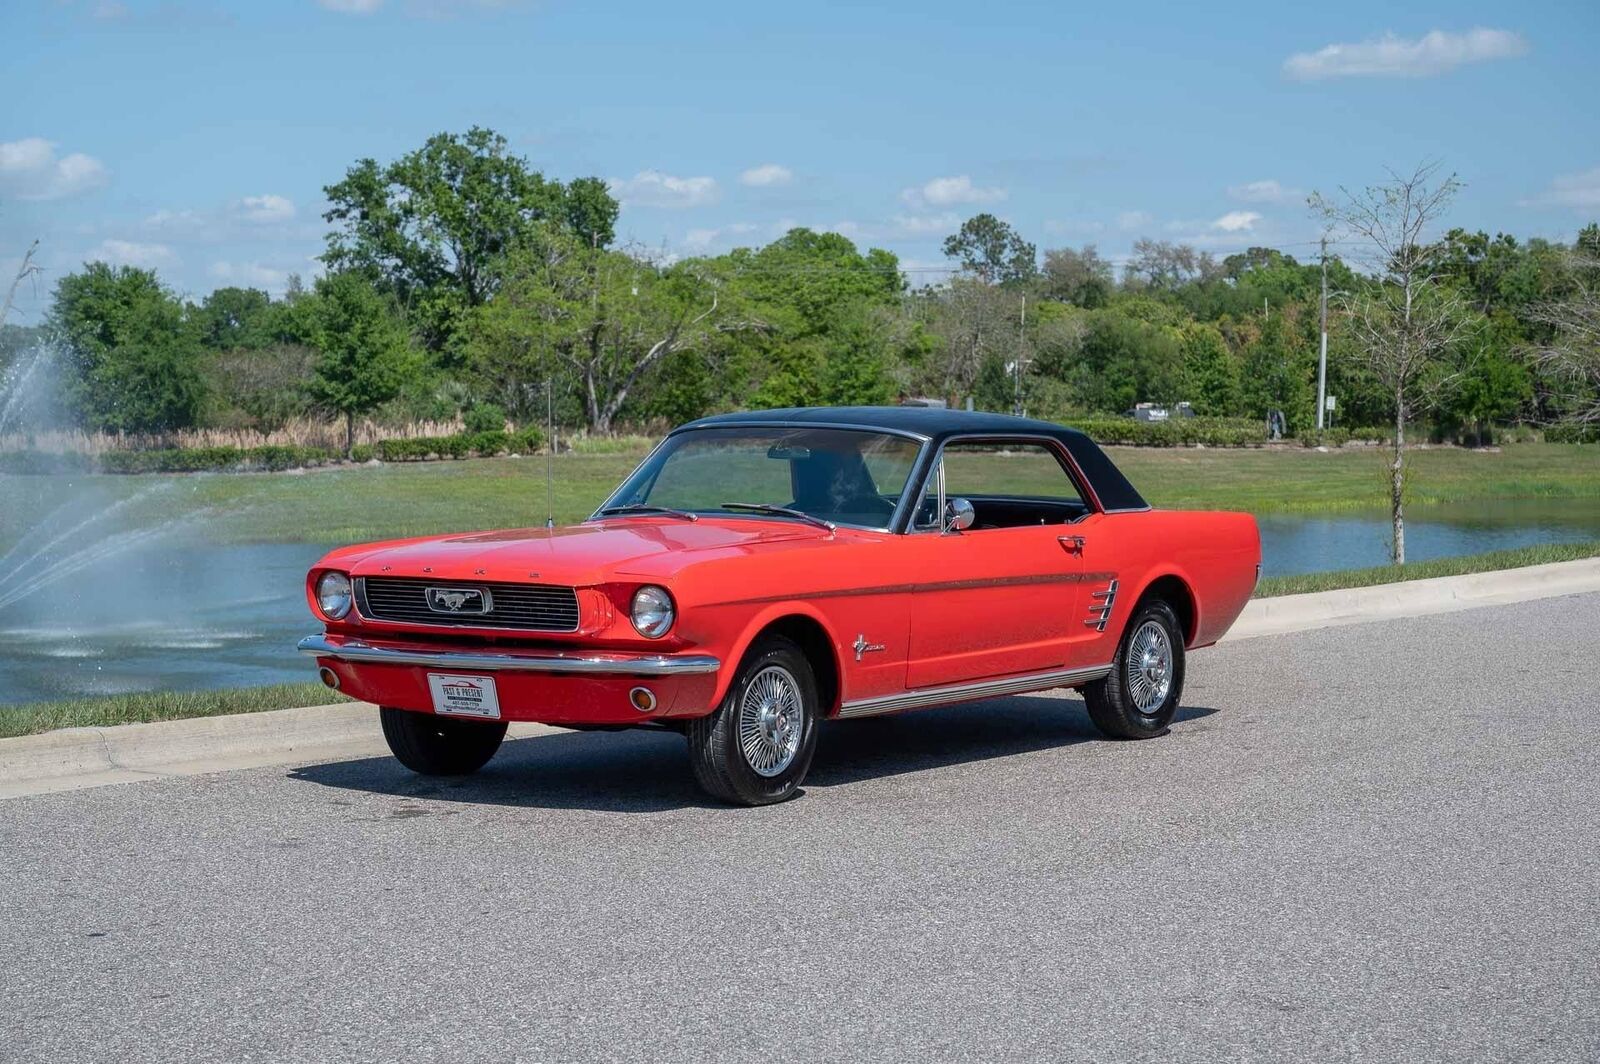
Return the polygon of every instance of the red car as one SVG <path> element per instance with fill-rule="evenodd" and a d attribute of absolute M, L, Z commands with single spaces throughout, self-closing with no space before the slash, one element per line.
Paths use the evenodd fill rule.
<path fill-rule="evenodd" d="M 999 415 L 905 407 L 776 410 L 709 417 L 673 430 L 590 519 L 569 527 L 480 532 L 352 546 L 329 553 L 308 574 L 307 595 L 326 632 L 301 641 L 327 685 L 380 706 L 384 734 L 400 762 L 422 774 L 469 774 L 493 757 L 511 720 L 578 728 L 669 727 L 686 735 L 695 779 L 709 794 L 735 803 L 764 804 L 793 796 L 811 765 L 819 723 L 1052 688 L 1076 688 L 1101 732 L 1120 739 L 1164 734 L 1180 702 L 1187 650 L 1215 643 L 1238 616 L 1259 578 L 1259 536 L 1248 514 L 1153 510 L 1090 438 L 1056 424 Z"/>

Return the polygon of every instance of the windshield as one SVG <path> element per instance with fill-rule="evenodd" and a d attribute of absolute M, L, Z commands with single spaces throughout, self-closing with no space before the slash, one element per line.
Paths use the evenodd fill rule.
<path fill-rule="evenodd" d="M 636 507 L 698 515 L 718 513 L 774 520 L 797 520 L 797 515 L 749 509 L 754 506 L 793 510 L 820 521 L 872 529 L 888 528 L 921 446 L 917 441 L 893 435 L 850 429 L 778 427 L 696 429 L 670 437 L 622 486 L 600 511 Z"/>

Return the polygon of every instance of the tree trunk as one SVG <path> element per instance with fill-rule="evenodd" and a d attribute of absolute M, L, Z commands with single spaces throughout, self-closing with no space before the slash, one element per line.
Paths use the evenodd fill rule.
<path fill-rule="evenodd" d="M 1392 559 L 1395 565 L 1405 565 L 1405 548 L 1403 503 L 1404 469 L 1403 458 L 1405 419 L 1403 405 L 1397 403 L 1397 408 L 1391 470 L 1390 496 L 1393 537 L 1392 548 Z"/>
<path fill-rule="evenodd" d="M 345 444 L 345 459 L 353 459 L 354 435 L 354 426 L 355 416 L 353 411 L 346 411 L 345 418 L 346 423 Z"/>
<path fill-rule="evenodd" d="M 605 434 L 610 432 L 610 419 L 600 403 L 595 371 L 592 367 L 586 367 L 584 373 L 585 395 L 585 403 L 588 423 L 590 431 L 597 434 Z"/>

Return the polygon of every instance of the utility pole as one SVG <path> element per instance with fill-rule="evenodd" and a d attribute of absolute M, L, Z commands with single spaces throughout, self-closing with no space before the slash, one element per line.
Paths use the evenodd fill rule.
<path fill-rule="evenodd" d="M 1026 306 L 1026 294 L 1022 298 L 1019 328 L 1019 342 L 1014 361 L 1014 415 L 1023 416 L 1023 406 L 1021 386 L 1021 380 L 1025 340 Z"/>
<path fill-rule="evenodd" d="M 1319 432 L 1325 428 L 1326 406 L 1326 374 L 1328 333 L 1327 332 L 1327 262 L 1326 255 L 1327 237 L 1325 232 L 1321 239 L 1321 286 L 1320 309 L 1321 328 L 1318 373 L 1316 424 Z"/>

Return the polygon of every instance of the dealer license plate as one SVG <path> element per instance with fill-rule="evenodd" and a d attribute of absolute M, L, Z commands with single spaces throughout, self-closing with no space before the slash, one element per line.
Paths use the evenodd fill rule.
<path fill-rule="evenodd" d="M 493 719 L 501 717 L 494 678 L 490 676 L 439 674 L 431 673 L 427 675 L 435 713 Z"/>

